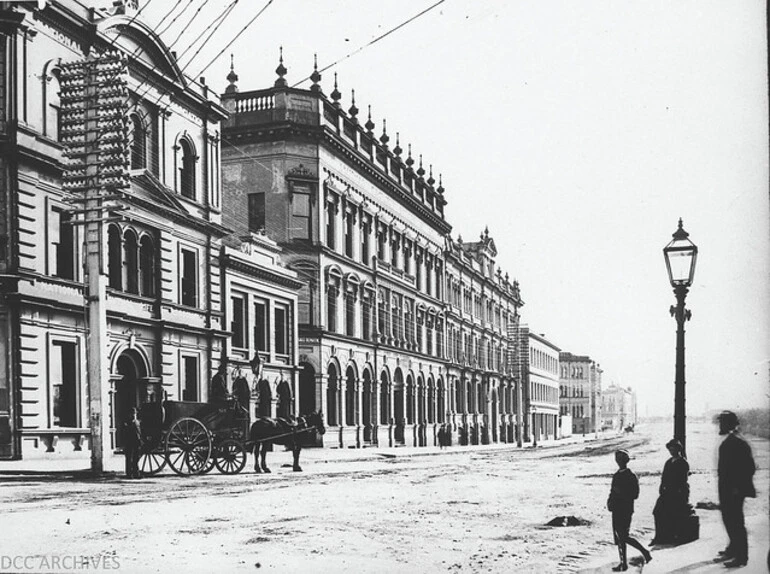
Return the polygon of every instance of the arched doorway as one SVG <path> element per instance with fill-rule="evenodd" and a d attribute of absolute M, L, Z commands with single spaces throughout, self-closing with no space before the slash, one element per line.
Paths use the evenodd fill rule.
<path fill-rule="evenodd" d="M 442 378 L 439 378 L 437 382 L 437 422 L 441 424 L 446 422 L 446 412 L 445 395 L 444 382 Z"/>
<path fill-rule="evenodd" d="M 292 416 L 292 396 L 291 389 L 287 381 L 283 380 L 278 386 L 277 391 L 278 400 L 277 404 L 276 413 L 277 417 L 286 419 L 290 419 Z"/>
<path fill-rule="evenodd" d="M 401 370 L 397 369 L 394 376 L 393 395 L 394 412 L 393 415 L 393 422 L 395 426 L 395 434 L 394 438 L 396 443 L 404 444 L 404 385 Z"/>
<path fill-rule="evenodd" d="M 417 446 L 426 446 L 425 428 L 426 418 L 426 394 L 425 381 L 422 375 L 418 375 L 417 382 L 417 421 L 418 425 L 417 434 Z"/>
<path fill-rule="evenodd" d="M 316 392 L 315 369 L 308 363 L 303 363 L 299 376 L 299 408 L 300 414 L 309 414 L 315 412 L 318 408 L 316 404 Z"/>
<path fill-rule="evenodd" d="M 364 370 L 362 386 L 362 414 L 363 438 L 364 442 L 372 442 L 372 429 L 374 421 L 372 419 L 372 387 L 371 374 L 368 368 Z"/>
<path fill-rule="evenodd" d="M 116 431 L 115 444 L 119 448 L 123 446 L 123 439 L 121 430 L 126 422 L 131 418 L 132 408 L 141 406 L 143 390 L 140 386 L 139 381 L 147 376 L 144 362 L 136 351 L 126 350 L 118 357 L 115 366 L 116 374 L 113 411 Z"/>
<path fill-rule="evenodd" d="M 497 389 L 492 389 L 491 421 L 490 424 L 492 432 L 492 442 L 497 444 L 498 440 L 499 419 L 498 414 L 498 396 Z"/>
<path fill-rule="evenodd" d="M 355 369 L 351 366 L 349 366 L 346 372 L 345 397 L 345 426 L 356 426 L 356 376 Z"/>
<path fill-rule="evenodd" d="M 271 408 L 272 398 L 272 393 L 269 382 L 265 379 L 261 379 L 257 386 L 256 415 L 260 417 L 273 417 Z"/>
<path fill-rule="evenodd" d="M 333 363 L 328 365 L 327 374 L 327 423 L 329 427 L 339 426 L 338 407 L 339 382 L 337 369 Z"/>

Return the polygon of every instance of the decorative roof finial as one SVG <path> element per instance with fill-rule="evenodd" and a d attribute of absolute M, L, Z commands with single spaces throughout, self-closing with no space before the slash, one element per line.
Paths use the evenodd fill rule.
<path fill-rule="evenodd" d="M 321 89 L 319 83 L 321 79 L 321 75 L 318 70 L 317 61 L 317 54 L 314 53 L 314 69 L 310 77 L 310 78 L 313 83 L 310 88 L 311 91 L 316 92 L 321 92 Z"/>
<path fill-rule="evenodd" d="M 288 71 L 283 62 L 282 50 L 282 46 L 280 46 L 279 64 L 275 71 L 279 78 L 275 82 L 274 87 L 287 87 L 287 82 L 284 77 Z"/>
<path fill-rule="evenodd" d="M 383 131 L 381 136 L 380 137 L 380 141 L 386 148 L 390 138 L 386 132 L 386 121 L 387 120 L 383 119 Z"/>
<path fill-rule="evenodd" d="M 338 90 L 337 79 L 337 74 L 335 71 L 334 76 L 334 89 L 330 95 L 333 101 L 335 106 L 339 108 L 340 106 L 339 100 L 341 99 L 341 95 Z"/>
<path fill-rule="evenodd" d="M 352 96 L 352 103 L 348 111 L 350 115 L 352 120 L 357 123 L 357 119 L 356 117 L 359 111 L 355 104 L 355 90 L 353 89 L 351 90 Z"/>
<path fill-rule="evenodd" d="M 432 164 L 430 164 L 429 167 L 429 177 L 427 180 L 428 185 L 432 187 L 435 182 L 435 179 L 433 178 L 432 169 Z"/>
<path fill-rule="evenodd" d="M 420 154 L 419 157 L 419 166 L 416 172 L 419 177 L 422 177 L 425 173 L 425 171 L 423 167 L 423 163 L 422 154 Z"/>
<path fill-rule="evenodd" d="M 489 237 L 489 233 L 488 226 L 485 226 L 484 235 L 485 238 L 487 238 Z"/>
<path fill-rule="evenodd" d="M 238 93 L 238 88 L 236 84 L 239 78 L 237 74 L 234 71 L 234 57 L 231 52 L 231 64 L 230 71 L 226 78 L 230 84 L 225 88 L 225 93 Z"/>
<path fill-rule="evenodd" d="M 412 156 L 411 144 L 412 143 L 408 144 L 408 156 L 405 162 L 409 169 L 411 169 L 411 167 L 414 163 Z"/>
<path fill-rule="evenodd" d="M 394 149 L 393 148 L 393 152 L 396 156 L 400 156 L 403 150 L 400 148 L 399 141 L 399 132 L 397 132 L 396 135 L 396 145 Z"/>
<path fill-rule="evenodd" d="M 442 196 L 445 190 L 442 184 L 442 174 L 439 174 L 439 184 L 436 191 Z"/>
<path fill-rule="evenodd" d="M 368 119 L 364 126 L 370 134 L 372 133 L 375 126 L 376 125 L 372 122 L 371 115 L 371 105 L 368 105 Z"/>

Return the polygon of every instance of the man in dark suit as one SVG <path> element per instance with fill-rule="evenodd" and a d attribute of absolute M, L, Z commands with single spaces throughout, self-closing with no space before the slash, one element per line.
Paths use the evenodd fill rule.
<path fill-rule="evenodd" d="M 141 477 L 138 464 L 141 453 L 143 440 L 141 426 L 138 409 L 134 406 L 130 412 L 130 419 L 123 423 L 123 437 L 125 461 L 125 473 L 127 478 L 137 479 Z"/>
<path fill-rule="evenodd" d="M 750 446 L 738 432 L 739 421 L 734 412 L 724 411 L 718 416 L 719 426 L 719 435 L 726 435 L 719 448 L 718 477 L 718 485 L 720 508 L 724 524 L 730 541 L 728 547 L 719 553 L 720 557 L 732 559 L 725 563 L 725 567 L 737 567 L 746 566 L 748 559 L 748 545 L 743 506 L 746 497 L 755 497 L 756 493 L 753 481 L 753 476 L 756 469 Z"/>

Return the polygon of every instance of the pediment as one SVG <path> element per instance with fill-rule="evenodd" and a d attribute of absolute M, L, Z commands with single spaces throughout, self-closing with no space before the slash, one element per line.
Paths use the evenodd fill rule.
<path fill-rule="evenodd" d="M 186 81 L 174 57 L 156 33 L 142 21 L 125 16 L 114 16 L 105 19 L 98 24 L 99 31 L 129 54 L 131 58 L 142 63 L 147 67 L 183 86 L 187 85 Z"/>

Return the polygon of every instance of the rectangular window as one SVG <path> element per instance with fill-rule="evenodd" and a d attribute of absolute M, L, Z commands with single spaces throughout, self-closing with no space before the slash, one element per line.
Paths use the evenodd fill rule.
<path fill-rule="evenodd" d="M 196 402 L 199 396 L 198 391 L 198 358 L 195 356 L 184 356 L 182 359 L 182 400 Z"/>
<path fill-rule="evenodd" d="M 387 239 L 387 235 L 386 230 L 380 229 L 377 235 L 378 247 L 377 256 L 380 261 L 385 261 L 385 252 Z"/>
<path fill-rule="evenodd" d="M 348 211 L 345 215 L 345 256 L 353 258 L 353 250 L 355 218 L 354 214 Z"/>
<path fill-rule="evenodd" d="M 290 238 L 307 239 L 311 239 L 311 227 L 310 192 L 308 188 L 302 187 L 298 187 L 295 185 L 292 196 L 291 226 L 289 236 Z"/>
<path fill-rule="evenodd" d="M 346 335 L 351 336 L 355 336 L 355 312 L 356 298 L 351 294 L 347 294 L 345 298 L 345 315 Z"/>
<path fill-rule="evenodd" d="M 231 322 L 230 329 L 232 332 L 232 346 L 238 348 L 248 348 L 246 304 L 244 296 L 233 296 L 231 299 Z"/>
<path fill-rule="evenodd" d="M 371 305 L 372 307 L 371 298 L 365 298 L 362 301 L 362 331 L 361 338 L 365 340 L 371 340 Z"/>
<path fill-rule="evenodd" d="M 337 326 L 337 289 L 333 286 L 327 286 L 327 322 L 328 330 L 335 333 Z"/>
<path fill-rule="evenodd" d="M 254 232 L 258 232 L 265 229 L 265 193 L 262 192 L 248 194 L 248 219 L 249 231 Z"/>
<path fill-rule="evenodd" d="M 333 203 L 327 202 L 326 205 L 326 245 L 331 249 L 335 248 L 335 230 L 336 207 Z"/>
<path fill-rule="evenodd" d="M 255 318 L 254 331 L 254 339 L 256 350 L 264 352 L 269 351 L 268 343 L 269 323 L 269 316 L 267 312 L 267 304 L 264 302 L 257 302 L 254 306 L 254 314 Z"/>
<path fill-rule="evenodd" d="M 72 218 L 70 214 L 59 209 L 52 209 L 50 213 L 49 226 L 49 239 L 51 246 L 51 259 L 48 264 L 51 265 L 51 275 L 66 279 L 75 279 L 75 242 L 74 237 L 75 229 L 71 222 Z"/>
<path fill-rule="evenodd" d="M 78 403 L 77 394 L 77 346 L 76 342 L 54 341 L 52 345 L 52 355 L 50 359 L 51 392 L 52 404 L 52 426 L 59 427 L 78 427 L 77 407 Z"/>
<path fill-rule="evenodd" d="M 198 301 L 197 258 L 196 252 L 183 248 L 181 251 L 181 295 L 180 300 L 181 304 L 192 307 L 196 306 Z"/>
<path fill-rule="evenodd" d="M 367 265 L 370 263 L 369 251 L 370 231 L 370 223 L 363 221 L 360 229 L 361 235 L 361 251 L 360 256 L 361 258 L 361 262 Z"/>
<path fill-rule="evenodd" d="M 288 312 L 286 308 L 276 307 L 275 310 L 275 350 L 276 354 L 285 355 L 289 354 L 288 347 Z"/>

